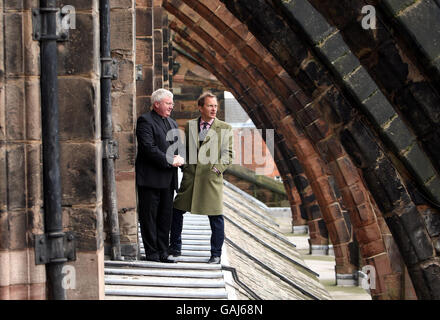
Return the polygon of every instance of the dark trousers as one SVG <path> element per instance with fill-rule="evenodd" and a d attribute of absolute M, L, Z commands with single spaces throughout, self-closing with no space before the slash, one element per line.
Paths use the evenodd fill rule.
<path fill-rule="evenodd" d="M 139 212 L 139 219 L 142 238 L 147 259 L 155 259 L 166 258 L 168 255 L 169 235 L 171 224 L 174 191 L 172 188 L 166 189 L 158 189 L 138 186 Z"/>
<path fill-rule="evenodd" d="M 221 256 L 223 241 L 224 243 L 224 219 L 222 215 L 209 215 L 210 226 L 212 231 L 211 238 L 211 255 L 219 257 Z M 174 208 L 171 228 L 170 241 L 170 250 L 181 252 L 182 242 L 181 236 L 183 225 L 183 215 L 186 212 L 175 208 Z"/>

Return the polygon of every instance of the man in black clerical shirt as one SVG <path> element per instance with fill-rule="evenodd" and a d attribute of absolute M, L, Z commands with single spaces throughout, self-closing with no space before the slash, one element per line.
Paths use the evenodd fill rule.
<path fill-rule="evenodd" d="M 184 159 L 179 155 L 177 149 L 171 156 L 167 151 L 172 148 L 174 143 L 178 143 L 178 138 L 176 134 L 170 142 L 166 138 L 170 130 L 178 128 L 177 123 L 169 117 L 174 105 L 172 93 L 165 89 L 158 89 L 151 95 L 152 108 L 151 112 L 143 114 L 138 118 L 136 132 L 138 144 L 138 151 L 136 159 L 136 181 L 139 203 L 139 219 L 146 257 L 148 261 L 175 262 L 168 259 L 169 234 L 171 223 L 174 191 L 178 189 L 177 167 L 183 165 Z"/>

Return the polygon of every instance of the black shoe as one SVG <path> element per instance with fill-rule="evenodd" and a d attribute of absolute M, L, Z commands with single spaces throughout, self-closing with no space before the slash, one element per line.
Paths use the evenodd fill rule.
<path fill-rule="evenodd" d="M 160 262 L 160 259 L 155 257 L 151 257 L 149 258 L 145 258 L 145 261 Z"/>
<path fill-rule="evenodd" d="M 181 251 L 177 250 L 170 249 L 169 252 L 170 255 L 174 257 L 176 257 L 181 256 Z"/>
<path fill-rule="evenodd" d="M 154 254 L 152 255 L 144 257 L 146 258 L 141 260 L 143 260 L 155 262 L 160 262 L 159 256 L 156 253 L 156 255 Z"/>
<path fill-rule="evenodd" d="M 178 261 L 169 259 L 166 257 L 164 257 L 160 259 L 160 262 L 165 263 L 175 263 Z"/>
<path fill-rule="evenodd" d="M 211 256 L 208 262 L 210 264 L 220 264 L 221 260 L 221 258 L 216 256 Z"/>

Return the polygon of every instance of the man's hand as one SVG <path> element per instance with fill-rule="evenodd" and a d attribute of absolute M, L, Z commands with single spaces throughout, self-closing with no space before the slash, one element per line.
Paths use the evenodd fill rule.
<path fill-rule="evenodd" d="M 175 155 L 173 159 L 173 166 L 175 167 L 179 167 L 183 165 L 184 163 L 184 159 L 179 155 Z"/>

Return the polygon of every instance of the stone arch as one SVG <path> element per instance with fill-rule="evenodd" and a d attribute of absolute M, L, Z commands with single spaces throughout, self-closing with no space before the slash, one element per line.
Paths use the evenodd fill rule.
<path fill-rule="evenodd" d="M 357 167 L 362 170 L 363 177 L 383 213 L 404 258 L 419 297 L 428 298 L 438 297 L 438 258 L 433 248 L 439 241 L 435 238 L 439 231 L 433 231 L 432 217 L 438 215 L 435 203 L 419 199 L 414 193 L 414 181 L 418 184 L 417 189 L 436 199 L 440 194 L 438 187 L 438 176 L 432 162 L 422 150 L 414 133 L 406 125 L 407 119 L 394 109 L 382 93 L 384 89 L 378 87 L 361 64 L 354 59 L 354 55 L 344 42 L 338 30 L 332 26 L 315 11 L 308 1 L 291 1 L 287 3 L 278 1 L 257 1 L 251 4 L 245 1 L 223 1 L 240 20 L 244 21 L 265 46 L 271 51 L 290 74 L 306 75 L 324 82 L 323 75 L 328 74 L 333 80 L 350 103 L 342 103 L 344 99 L 335 91 L 331 91 L 328 107 L 334 110 L 343 120 L 343 127 L 338 129 L 341 140 Z M 353 30 L 359 30 L 360 11 L 363 1 L 349 2 L 317 1 L 312 2 L 317 9 L 331 13 L 333 18 L 339 17 L 348 21 L 345 38 L 351 36 L 350 41 L 358 50 L 358 54 L 365 54 L 383 39 L 384 32 L 369 31 L 368 37 L 376 41 L 362 47 L 363 41 L 359 36 L 355 37 Z M 417 66 L 409 64 L 403 59 L 395 59 L 389 53 L 396 52 L 391 50 L 387 55 L 387 62 L 392 68 L 393 62 L 407 64 L 408 68 L 417 71 Z M 279 8 L 288 7 L 295 20 L 279 14 Z M 416 7 L 400 8 L 410 11 L 427 5 L 418 3 Z M 433 86 L 439 77 L 433 77 L 425 85 Z M 435 100 L 432 93 L 423 94 L 419 92 L 420 96 Z M 433 114 L 437 114 L 432 104 L 427 106 Z M 432 7 L 433 14 L 439 14 L 438 8 Z M 429 215 L 424 212 L 425 206 L 429 207 Z M 410 29 L 418 26 L 407 23 Z M 395 165 L 396 158 L 400 160 L 401 164 Z M 313 59 L 307 59 L 306 51 Z M 427 220 L 427 224 L 423 224 L 423 216 Z M 416 153 L 419 160 L 412 158 Z M 390 6 L 392 1 L 385 1 Z M 382 74 L 383 82 L 387 79 Z M 423 173 L 421 167 L 427 169 Z M 360 49 L 367 47 L 364 52 Z M 433 282 L 427 281 L 429 277 Z"/>
<path fill-rule="evenodd" d="M 178 27 L 182 36 L 173 42 L 192 40 L 188 50 L 198 62 L 218 77 L 236 96 L 259 128 L 279 123 L 279 142 L 283 147 L 276 150 L 276 160 L 281 167 L 287 188 L 299 174 L 293 168 L 296 155 L 310 181 L 330 231 L 334 228 L 323 196 L 339 190 L 342 195 L 342 201 L 335 201 L 348 208 L 354 234 L 359 242 L 364 263 L 372 264 L 378 269 L 379 287 L 372 295 L 377 298 L 394 298 L 399 296 L 397 284 L 401 271 L 393 265 L 391 243 L 395 240 L 408 268 L 418 296 L 422 298 L 438 297 L 438 231 L 435 226 L 435 218 L 438 213 L 435 201 L 439 194 L 438 159 L 433 148 L 438 137 L 436 104 L 439 69 L 435 59 L 427 54 L 426 43 L 420 40 L 420 48 L 407 50 L 417 39 L 417 30 L 397 14 L 398 25 L 390 17 L 390 12 L 411 12 L 427 8 L 425 3 L 402 8 L 390 1 L 377 2 L 380 21 L 386 30 L 367 32 L 367 38 L 374 40 L 368 47 L 359 36 L 360 9 L 363 1 L 330 1 L 299 0 L 286 2 L 277 0 L 254 0 L 188 1 L 171 0 L 167 1 L 154 1 L 155 6 L 163 5 L 168 12 L 179 15 L 182 21 Z M 380 67 L 401 67 L 406 64 L 412 78 L 406 87 L 405 71 L 401 73 L 396 81 L 400 86 L 386 87 L 386 77 Z M 399 93 L 405 94 L 418 103 L 416 110 L 406 110 Z M 309 146 L 314 153 L 304 155 L 304 146 Z M 422 61 L 415 60 L 415 53 L 424 53 Z M 407 139 L 407 143 L 398 140 L 399 132 Z M 385 62 L 376 63 L 381 55 L 387 58 Z M 336 189 L 332 188 L 330 179 L 334 179 Z"/>
<path fill-rule="evenodd" d="M 188 21 L 189 17 L 188 16 L 184 16 L 184 14 L 178 12 L 174 6 L 174 8 L 167 3 L 169 2 L 165 2 L 164 5 L 170 12 L 175 14 L 181 17 L 181 19 L 184 23 L 186 20 L 186 25 L 192 25 L 194 29 L 198 31 L 199 34 L 202 34 L 206 36 L 206 31 L 205 33 L 201 32 L 200 27 L 201 26 L 194 26 L 195 23 L 193 19 L 191 23 Z M 381 237 L 379 229 L 377 225 L 376 224 L 377 227 L 373 232 L 370 225 L 370 232 L 367 234 L 377 236 L 381 241 Z M 197 19 L 195 14 L 192 11 L 191 13 L 191 17 L 194 19 Z M 189 35 L 187 34 L 184 35 L 187 39 Z M 277 121 L 277 119 L 272 119 L 274 118 L 270 119 L 273 121 Z M 315 167 L 321 168 L 320 167 L 315 164 Z M 174 1 L 172 2 L 175 4 L 178 2 Z M 188 11 L 188 9 L 187 8 L 183 9 Z M 269 101 L 269 106 L 272 105 Z M 236 36 L 234 40 L 237 40 Z M 261 82 L 262 85 L 265 82 Z M 320 158 L 316 157 L 317 161 L 318 159 Z M 355 192 L 358 192 L 358 190 L 355 190 Z M 214 46 L 217 45 L 219 44 L 214 44 Z M 208 19 L 211 21 L 212 21 L 212 19 Z M 211 42 L 210 44 L 212 44 L 212 39 Z M 209 43 L 209 39 L 207 42 Z M 365 210 L 365 206 L 363 209 Z M 225 61 L 227 58 L 226 56 Z M 377 240 L 377 237 L 376 239 L 373 240 Z M 194 35 L 192 34 L 191 34 L 192 36 Z M 389 271 L 389 270 L 390 269 L 386 270 Z M 222 50 L 225 51 L 227 50 Z M 239 60 L 238 58 L 237 61 Z M 253 92 L 256 93 L 258 92 Z"/>

